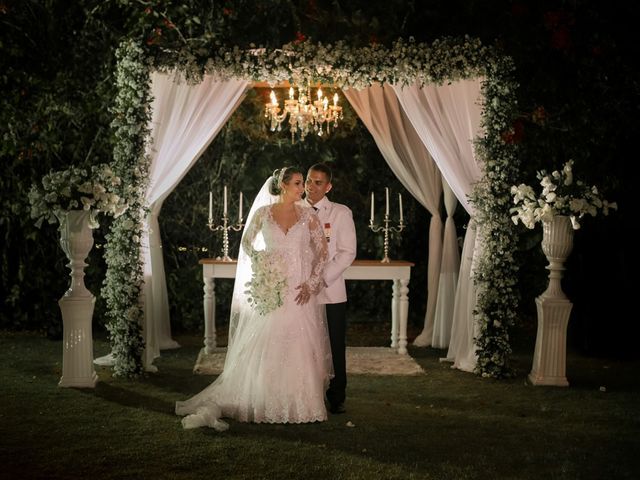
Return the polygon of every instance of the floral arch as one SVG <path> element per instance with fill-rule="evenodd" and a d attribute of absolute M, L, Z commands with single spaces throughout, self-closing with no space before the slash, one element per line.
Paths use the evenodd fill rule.
<path fill-rule="evenodd" d="M 113 170 L 122 178 L 131 207 L 124 215 L 115 220 L 107 237 L 108 242 L 105 255 L 108 269 L 102 292 L 106 300 L 110 318 L 108 326 L 115 363 L 114 374 L 132 377 L 142 372 L 144 307 L 141 303 L 144 285 L 140 245 L 147 206 L 144 201 L 150 162 L 146 154 L 151 99 L 150 72 L 180 70 L 189 81 L 198 82 L 204 74 L 214 74 L 222 78 L 236 78 L 273 83 L 310 81 L 334 84 L 338 87 L 364 88 L 376 83 L 402 86 L 436 84 L 481 77 L 484 100 L 481 125 L 485 136 L 476 139 L 474 145 L 476 156 L 482 160 L 482 177 L 474 186 L 470 200 L 476 211 L 475 219 L 483 245 L 482 253 L 473 269 L 477 295 L 475 317 L 478 328 L 474 337 L 477 357 L 476 373 L 489 377 L 500 378 L 509 376 L 509 328 L 514 324 L 518 299 L 515 288 L 517 268 L 513 255 L 517 239 L 510 217 L 510 186 L 515 183 L 519 169 L 517 147 L 512 140 L 512 121 L 516 112 L 515 85 L 512 60 L 472 38 L 455 39 L 445 38 L 428 45 L 398 40 L 390 49 L 379 44 L 354 49 L 343 43 L 324 45 L 310 41 L 288 44 L 277 50 L 222 48 L 201 61 L 190 53 L 179 52 L 165 57 L 149 58 L 141 46 L 130 40 L 123 42 L 117 51 L 117 95 L 112 111 L 115 117 L 112 126 L 116 139 Z"/>

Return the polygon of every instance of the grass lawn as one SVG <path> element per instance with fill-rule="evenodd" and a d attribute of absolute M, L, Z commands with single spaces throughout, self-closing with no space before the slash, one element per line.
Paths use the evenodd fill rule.
<path fill-rule="evenodd" d="M 332 416 L 325 423 L 302 425 L 257 425 L 232 422 L 230 430 L 221 434 L 209 429 L 183 431 L 172 405 L 203 389 L 213 378 L 191 374 L 202 337 L 179 335 L 180 350 L 166 351 L 156 362 L 160 372 L 132 381 L 112 378 L 109 368 L 97 368 L 100 381 L 95 389 L 58 388 L 61 372 L 62 344 L 33 334 L 0 332 L 0 477 L 10 479 L 69 479 L 73 478 L 112 479 L 135 478 L 166 479 L 522 479 L 640 479 L 640 388 L 637 381 L 640 362 L 586 358 L 571 352 L 566 365 L 570 388 L 534 387 L 524 382 L 531 365 L 532 344 L 513 355 L 519 376 L 505 381 L 489 380 L 455 370 L 437 359 L 445 354 L 441 350 L 410 348 L 410 353 L 426 371 L 424 376 L 396 377 L 353 375 L 349 377 L 347 414 Z M 349 333 L 350 345 L 386 345 L 387 328 L 352 326 Z M 99 338 L 93 346 L 96 357 L 109 353 L 109 345 Z"/>

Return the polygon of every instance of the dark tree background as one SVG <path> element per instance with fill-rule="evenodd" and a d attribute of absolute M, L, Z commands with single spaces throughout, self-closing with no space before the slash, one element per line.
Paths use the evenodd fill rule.
<path fill-rule="evenodd" d="M 630 304 L 628 267 L 631 251 L 624 227 L 631 178 L 624 162 L 638 128 L 637 42 L 631 35 L 639 19 L 634 2 L 560 1 L 549 2 L 446 0 L 422 2 L 404 0 L 260 1 L 236 0 L 213 2 L 201 0 L 163 1 L 122 0 L 102 1 L 0 1 L 0 163 L 0 232 L 3 242 L 0 260 L 0 329 L 38 329 L 52 336 L 60 335 L 61 323 L 57 300 L 69 283 L 55 226 L 33 227 L 25 192 L 49 170 L 110 160 L 113 144 L 110 108 L 114 95 L 114 49 L 124 37 L 139 38 L 152 56 L 161 57 L 173 47 L 189 44 L 200 59 L 218 45 L 277 47 L 287 42 L 308 38 L 325 43 L 343 39 L 354 47 L 376 42 L 388 45 L 400 36 L 428 42 L 443 36 L 471 35 L 499 48 L 515 60 L 520 87 L 517 93 L 520 111 L 511 141 L 520 142 L 524 182 L 534 183 L 536 169 L 556 169 L 572 157 L 577 175 L 601 187 L 607 199 L 616 200 L 621 208 L 613 216 L 587 220 L 577 235 L 564 282 L 565 290 L 574 303 L 569 332 L 571 345 L 590 354 L 636 355 L 632 347 L 637 329 L 633 318 L 622 313 Z M 393 192 L 403 192 L 410 228 L 392 243 L 392 256 L 417 262 L 411 284 L 411 323 L 421 325 L 426 301 L 426 243 L 428 215 L 395 180 L 363 125 L 350 112 L 338 131 L 325 140 L 312 139 L 292 146 L 286 135 L 276 136 L 266 130 L 261 112 L 265 91 L 253 90 L 211 146 L 163 206 L 161 223 L 174 329 L 194 331 L 202 327 L 199 257 L 219 255 L 220 239 L 205 228 L 208 190 L 220 195 L 223 184 L 242 189 L 249 201 L 271 170 L 287 163 L 305 168 L 315 161 L 327 161 L 335 170 L 336 186 L 331 198 L 348 204 L 361 219 L 357 222 L 360 258 L 381 256 L 381 237 L 366 230 L 369 193 L 389 186 Z M 529 340 L 535 335 L 535 311 L 533 299 L 546 285 L 545 262 L 539 248 L 540 228 L 523 234 L 521 248 L 521 334 Z M 389 299 L 375 284 L 354 281 L 350 287 L 355 319 L 387 314 Z M 99 295 L 104 269 L 100 248 L 107 221 L 95 234 L 96 246 L 88 259 L 87 284 L 98 297 L 95 319 L 97 331 L 104 317 Z M 460 228 L 467 219 L 462 211 L 457 215 Z M 220 297 L 231 287 L 220 282 Z M 237 235 L 232 235 L 232 252 L 237 250 Z"/>

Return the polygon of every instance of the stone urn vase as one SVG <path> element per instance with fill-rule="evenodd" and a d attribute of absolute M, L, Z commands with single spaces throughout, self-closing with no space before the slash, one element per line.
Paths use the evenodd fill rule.
<path fill-rule="evenodd" d="M 61 310 L 63 321 L 63 359 L 62 376 L 59 382 L 60 387 L 85 387 L 94 388 L 97 382 L 97 375 L 93 366 L 92 318 L 94 309 L 95 298 L 84 284 L 84 269 L 88 264 L 84 262 L 94 244 L 92 228 L 90 226 L 90 211 L 82 210 L 75 210 L 58 214 L 60 238 L 60 244 L 69 261 L 67 265 L 70 269 L 71 284 L 69 288 L 58 302 Z"/>
<path fill-rule="evenodd" d="M 563 291 L 561 285 L 565 262 L 572 250 L 574 233 L 570 218 L 566 216 L 554 216 L 551 221 L 543 222 L 543 230 L 542 249 L 548 261 L 549 281 L 547 288 L 536 300 L 538 325 L 532 370 L 528 377 L 533 385 L 569 386 L 566 376 L 566 333 L 572 304 Z"/>

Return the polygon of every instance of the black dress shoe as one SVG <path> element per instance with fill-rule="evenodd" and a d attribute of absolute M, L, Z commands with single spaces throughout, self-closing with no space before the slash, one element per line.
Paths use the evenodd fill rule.
<path fill-rule="evenodd" d="M 346 410 L 343 403 L 338 403 L 340 404 L 331 404 L 329 408 L 330 413 L 335 414 L 342 414 L 346 412 Z"/>

